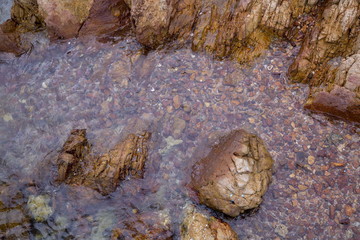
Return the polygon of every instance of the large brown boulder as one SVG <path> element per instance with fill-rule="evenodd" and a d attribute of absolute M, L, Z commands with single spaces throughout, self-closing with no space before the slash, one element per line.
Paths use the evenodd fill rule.
<path fill-rule="evenodd" d="M 114 192 L 120 181 L 125 179 L 129 175 L 140 178 L 143 176 L 143 170 L 147 156 L 147 141 L 150 137 L 150 133 L 146 132 L 142 134 L 130 134 L 107 153 L 97 157 L 90 155 L 90 146 L 87 140 L 85 129 L 74 129 L 65 143 L 59 156 L 57 161 L 58 167 L 58 181 L 73 185 L 83 185 L 94 189 L 105 195 Z"/>
<path fill-rule="evenodd" d="M 191 185 L 198 194 L 200 202 L 214 209 L 222 212 L 230 216 L 235 217 L 247 210 L 255 208 L 259 206 L 271 180 L 273 161 L 264 144 L 260 138 L 243 130 L 238 130 L 230 133 L 227 137 L 223 138 L 219 144 L 213 147 L 209 154 L 195 165 L 192 174 Z"/>
<path fill-rule="evenodd" d="M 184 219 L 181 225 L 180 231 L 182 240 L 201 240 L 205 239 L 210 240 L 239 240 L 237 235 L 228 224 L 214 217 L 209 217 L 201 213 L 197 212 L 193 206 L 188 206 L 186 209 L 186 214 Z"/>

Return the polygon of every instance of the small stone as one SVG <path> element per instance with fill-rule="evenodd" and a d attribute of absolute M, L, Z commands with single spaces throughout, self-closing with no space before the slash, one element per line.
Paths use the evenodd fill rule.
<path fill-rule="evenodd" d="M 296 200 L 292 200 L 292 206 L 297 207 L 298 205 L 298 201 Z"/>
<path fill-rule="evenodd" d="M 315 162 L 315 157 L 313 156 L 308 156 L 308 163 L 309 165 L 313 165 Z"/>
<path fill-rule="evenodd" d="M 30 195 L 29 200 L 28 198 L 27 206 L 29 210 L 35 221 L 40 222 L 45 221 L 52 215 L 53 211 L 49 204 L 50 202 L 50 197 L 46 195 L 40 195 L 38 196 Z"/>
<path fill-rule="evenodd" d="M 176 118 L 174 119 L 173 128 L 173 135 L 175 138 L 179 138 L 182 133 L 184 130 L 186 126 L 186 121 L 180 118 Z"/>
<path fill-rule="evenodd" d="M 354 212 L 355 212 L 353 208 L 351 206 L 347 205 L 345 205 L 345 214 L 349 217 L 351 217 Z"/>
<path fill-rule="evenodd" d="M 329 218 L 333 220 L 335 217 L 335 206 L 333 205 L 331 205 L 329 209 Z"/>
<path fill-rule="evenodd" d="M 173 111 L 173 106 L 168 106 L 167 105 L 166 110 L 168 113 L 172 113 Z"/>
<path fill-rule="evenodd" d="M 308 187 L 304 185 L 298 185 L 299 190 L 303 191 L 307 189 Z"/>
<path fill-rule="evenodd" d="M 334 162 L 333 162 L 332 165 L 334 167 L 343 167 L 347 164 L 346 163 Z"/>
<path fill-rule="evenodd" d="M 345 225 L 349 225 L 350 223 L 350 219 L 346 218 L 345 219 L 341 219 L 339 222 L 340 224 Z"/>
<path fill-rule="evenodd" d="M 179 95 L 175 95 L 177 96 L 174 96 L 173 100 L 173 104 L 175 109 L 179 109 L 181 105 L 181 103 Z"/>
<path fill-rule="evenodd" d="M 287 228 L 284 224 L 278 224 L 275 228 L 275 232 L 282 237 L 284 237 L 285 238 L 288 233 L 288 229 Z"/>
<path fill-rule="evenodd" d="M 347 140 L 352 140 L 352 136 L 348 134 L 344 136 L 346 137 L 345 138 L 349 139 Z"/>
<path fill-rule="evenodd" d="M 237 93 L 242 93 L 243 92 L 243 88 L 241 87 L 236 87 L 235 90 Z"/>
<path fill-rule="evenodd" d="M 189 105 L 185 104 L 184 106 L 183 104 L 183 110 L 188 113 L 191 112 L 191 107 Z"/>
<path fill-rule="evenodd" d="M 210 103 L 209 102 L 205 102 L 205 106 L 208 107 L 210 106 Z"/>
<path fill-rule="evenodd" d="M 12 121 L 13 119 L 12 115 L 9 113 L 8 113 L 3 116 L 3 120 L 6 122 Z"/>
<path fill-rule="evenodd" d="M 248 119 L 251 124 L 254 124 L 255 123 L 255 119 L 254 118 L 250 118 Z"/>

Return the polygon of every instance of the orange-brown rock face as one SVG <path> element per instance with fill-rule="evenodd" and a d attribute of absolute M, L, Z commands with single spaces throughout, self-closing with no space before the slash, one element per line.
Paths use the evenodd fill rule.
<path fill-rule="evenodd" d="M 272 33 L 283 34 L 296 18 L 313 7 L 313 4 L 302 1 L 293 1 L 287 0 L 279 2 L 274 0 L 262 1 L 245 1 L 225 0 L 217 1 L 213 0 L 209 1 L 189 0 L 172 1 L 152 0 L 137 0 L 128 3 L 131 10 L 131 16 L 134 20 L 137 39 L 143 44 L 149 47 L 154 48 L 170 40 L 176 39 L 182 42 L 188 39 L 192 41 L 193 49 L 197 51 L 205 51 L 219 57 L 231 56 L 240 61 L 244 62 L 249 61 L 258 56 L 267 48 L 271 41 Z"/>
<path fill-rule="evenodd" d="M 220 220 L 213 217 L 209 217 L 198 212 L 194 209 L 195 208 L 191 206 L 186 209 L 187 211 L 185 218 L 182 223 L 181 228 L 181 240 L 201 240 L 205 239 L 222 240 L 238 240 L 238 236 L 231 228 L 228 224 Z"/>
<path fill-rule="evenodd" d="M 309 98 L 305 105 L 306 108 L 314 111 L 318 111 L 341 117 L 348 120 L 360 122 L 360 53 L 351 56 L 343 60 L 339 67 L 334 69 L 324 76 L 324 83 L 316 87 L 312 87 Z"/>
<path fill-rule="evenodd" d="M 200 202 L 214 209 L 222 212 L 230 216 L 235 217 L 247 210 L 257 207 L 262 201 L 262 196 L 264 195 L 271 180 L 271 169 L 273 164 L 273 160 L 262 142 L 257 136 L 250 134 L 243 130 L 237 130 L 230 134 L 217 145 L 212 150 L 209 154 L 195 165 L 192 175 L 191 185 L 198 194 Z"/>
<path fill-rule="evenodd" d="M 92 36 L 111 35 L 115 35 L 124 31 L 128 30 L 130 27 L 130 10 L 127 6 L 123 0 L 94 0 L 93 5 L 90 10 L 89 16 L 81 28 L 79 32 L 79 36 Z"/>
<path fill-rule="evenodd" d="M 126 138 L 107 153 L 99 157 L 89 156 L 90 147 L 86 138 L 86 129 L 77 130 L 72 131 L 70 136 L 65 143 L 61 152 L 58 158 L 58 181 L 73 185 L 83 185 L 97 190 L 104 195 L 114 191 L 121 180 L 125 179 L 126 176 L 142 177 L 144 165 L 147 157 L 147 141 L 151 135 L 147 132 L 141 135 L 129 134 Z"/>
<path fill-rule="evenodd" d="M 18 56 L 27 51 L 31 46 L 27 41 L 22 41 L 21 36 L 22 33 L 38 31 L 44 29 L 44 24 L 42 19 L 38 11 L 38 6 L 36 0 L 19 0 L 14 2 L 11 11 L 11 19 L 7 20 L 7 21 L 0 25 L 0 52 L 8 52 L 13 53 Z"/>
<path fill-rule="evenodd" d="M 339 1 L 330 1 L 326 3 L 323 11 L 318 14 L 315 25 L 307 34 L 303 43 L 300 51 L 294 62 L 289 69 L 289 75 L 293 80 L 298 82 L 309 83 L 312 85 L 319 85 L 319 83 L 312 80 L 312 76 L 315 74 L 320 74 L 326 63 L 333 57 L 344 56 L 352 52 L 352 47 L 355 42 L 360 30 L 359 26 L 360 6 L 359 2 L 356 0 L 341 0 Z"/>
<path fill-rule="evenodd" d="M 170 230 L 170 221 L 169 217 L 166 213 L 158 212 L 147 212 L 143 213 L 140 213 L 130 217 L 124 222 L 121 223 L 122 227 L 116 228 L 112 232 L 111 240 L 125 239 L 148 240 L 148 239 L 169 240 L 173 239 L 173 234 Z"/>
<path fill-rule="evenodd" d="M 20 55 L 24 50 L 20 45 L 20 37 L 19 33 L 16 32 L 16 27 L 15 23 L 9 20 L 8 21 L 0 25 L 0 51 L 3 52 L 8 52 L 13 53 L 16 55 Z"/>
<path fill-rule="evenodd" d="M 71 38 L 77 36 L 79 30 L 81 26 L 89 16 L 90 10 L 93 4 L 94 0 L 84 0 L 80 1 L 66 0 L 62 1 L 50 0 L 38 0 L 39 10 L 41 15 L 42 15 L 47 26 L 48 31 L 52 39 L 65 38 Z"/>

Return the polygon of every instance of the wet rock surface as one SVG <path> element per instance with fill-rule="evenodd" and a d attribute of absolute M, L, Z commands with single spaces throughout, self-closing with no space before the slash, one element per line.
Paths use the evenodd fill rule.
<path fill-rule="evenodd" d="M 111 239 L 113 240 L 124 239 L 151 240 L 149 239 L 169 240 L 173 239 L 173 233 L 171 230 L 170 220 L 168 214 L 165 212 L 158 212 L 153 212 L 137 213 L 125 221 L 119 224 L 123 227 L 118 227 L 113 229 Z"/>
<path fill-rule="evenodd" d="M 143 170 L 147 156 L 147 142 L 151 133 L 145 132 L 141 135 L 129 134 L 126 138 L 107 153 L 99 157 L 89 156 L 90 146 L 87 140 L 85 129 L 71 130 L 71 134 L 65 143 L 57 161 L 58 167 L 58 177 L 57 181 L 73 185 L 83 185 L 94 189 L 105 195 L 115 190 L 121 180 L 124 180 L 126 176 L 131 176 L 141 178 L 143 175 Z"/>
<path fill-rule="evenodd" d="M 340 1 L 331 1 L 324 4 L 323 10 L 319 12 L 314 22 L 312 27 L 308 29 L 300 50 L 295 60 L 289 68 L 289 74 L 293 81 L 308 83 L 313 86 L 319 85 L 319 79 L 323 81 L 322 77 L 317 78 L 313 75 L 321 75 L 324 70 L 326 71 L 326 63 L 332 58 L 341 56 L 343 57 L 349 54 L 353 53 L 353 47 L 357 40 L 360 31 L 359 27 L 360 5 L 358 1 L 354 0 L 342 0 Z"/>
<path fill-rule="evenodd" d="M 192 180 L 190 185 L 197 191 L 200 202 L 214 209 L 222 212 L 230 216 L 235 217 L 247 210 L 255 208 L 259 206 L 271 180 L 273 161 L 264 144 L 257 136 L 250 134 L 243 130 L 238 130 L 231 133 L 223 139 L 212 150 L 209 154 L 195 165 L 192 175 Z"/>
<path fill-rule="evenodd" d="M 228 224 L 214 217 L 209 217 L 199 212 L 197 212 L 194 206 L 188 206 L 185 210 L 186 212 L 185 217 L 182 223 L 181 228 L 181 240 L 200 240 L 204 239 L 221 240 L 237 240 L 239 239 L 237 235 Z"/>
<path fill-rule="evenodd" d="M 104 0 L 94 0 L 93 4 L 90 10 L 88 18 L 86 20 L 79 30 L 79 36 L 100 36 L 104 35 L 109 36 L 115 36 L 126 31 L 131 27 L 130 22 L 130 11 L 128 7 L 123 0 L 110 0 L 112 1 Z"/>
<path fill-rule="evenodd" d="M 325 79 L 321 85 L 312 87 L 309 98 L 305 104 L 305 108 L 316 111 L 327 113 L 334 116 L 338 116 L 345 119 L 353 121 L 360 122 L 360 70 L 360 54 L 358 53 L 342 60 L 337 67 L 329 67 L 329 72 L 323 75 Z"/>
<path fill-rule="evenodd" d="M 89 16 L 91 8 L 95 0 L 86 0 L 78 1 L 66 0 L 62 1 L 50 0 L 52 1 L 44 0 L 38 0 L 39 9 L 40 13 L 43 17 L 45 22 L 51 39 L 56 39 L 71 38 L 76 37 L 82 25 Z"/>
<path fill-rule="evenodd" d="M 11 184 L 2 182 L 0 182 L 0 239 L 29 239 L 30 235 L 29 233 L 31 226 L 31 218 L 27 211 L 26 204 L 25 200 L 28 193 L 27 188 L 21 183 L 19 181 L 15 182 L 11 181 Z"/>

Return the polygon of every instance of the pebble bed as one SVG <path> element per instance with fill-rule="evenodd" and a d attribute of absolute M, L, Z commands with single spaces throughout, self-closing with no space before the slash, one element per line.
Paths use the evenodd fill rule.
<path fill-rule="evenodd" d="M 189 49 L 146 51 L 132 38 L 111 44 L 75 41 L 48 45 L 44 43 L 35 46 L 32 52 L 17 59 L 7 58 L 0 65 L 0 179 L 5 182 L 8 177 L 6 169 L 17 169 L 25 176 L 31 176 L 37 165 L 50 154 L 59 150 L 73 128 L 87 128 L 90 141 L 98 152 L 113 146 L 119 139 L 123 130 L 136 119 L 149 120 L 153 134 L 153 143 L 143 180 L 132 180 L 123 182 L 116 192 L 108 198 L 89 199 L 75 191 L 70 194 L 68 187 L 45 186 L 43 192 L 53 197 L 53 202 L 57 202 L 54 214 L 68 219 L 65 231 L 55 227 L 56 217 L 34 225 L 36 237 L 51 239 L 63 232 L 78 239 L 92 237 L 108 239 L 108 235 L 96 229 L 113 227 L 137 211 L 158 211 L 165 214 L 172 223 L 172 230 L 178 240 L 180 217 L 185 205 L 192 201 L 187 186 L 192 166 L 200 156 L 205 156 L 217 139 L 234 129 L 243 128 L 260 136 L 264 141 L 275 162 L 273 181 L 259 209 L 253 213 L 232 219 L 209 210 L 202 206 L 197 207 L 228 222 L 242 239 L 359 239 L 360 229 L 359 199 L 360 193 L 360 130 L 358 125 L 307 112 L 302 108 L 309 90 L 306 85 L 290 84 L 285 72 L 299 49 L 285 43 L 275 41 L 264 55 L 251 64 L 243 65 L 227 60 L 215 60 L 207 55 L 193 52 Z M 96 220 L 98 215 L 102 216 L 105 222 Z"/>

